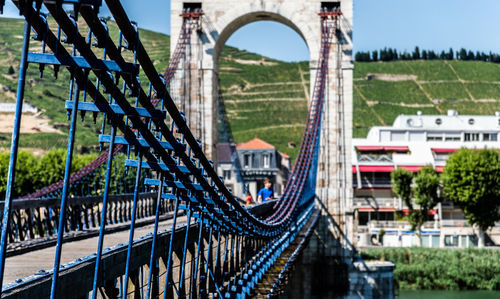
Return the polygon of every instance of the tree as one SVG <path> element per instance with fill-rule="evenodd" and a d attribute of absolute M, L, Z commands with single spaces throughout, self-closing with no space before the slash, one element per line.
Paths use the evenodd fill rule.
<path fill-rule="evenodd" d="M 60 149 L 53 149 L 44 155 L 40 160 L 37 168 L 37 172 L 39 180 L 37 182 L 37 189 L 51 184 L 63 179 L 64 175 L 66 156 L 66 150 Z"/>
<path fill-rule="evenodd" d="M 440 200 L 438 196 L 439 178 L 436 172 L 431 166 L 427 166 L 418 171 L 415 177 L 413 173 L 403 169 L 397 169 L 391 173 L 391 179 L 393 187 L 393 192 L 404 201 L 409 210 L 408 221 L 411 226 L 411 230 L 415 232 L 418 238 L 420 246 L 422 241 L 421 236 L 421 228 L 422 226 L 428 218 L 429 211 L 435 207 Z M 412 197 L 415 197 L 415 202 L 412 201 Z"/>
<path fill-rule="evenodd" d="M 418 46 L 416 46 L 414 51 L 412 55 L 412 57 L 415 61 L 416 60 L 420 59 L 420 51 Z"/>
<path fill-rule="evenodd" d="M 8 70 L 8 74 L 11 75 L 13 75 L 15 72 L 14 68 L 11 66 L 9 66 Z"/>
<path fill-rule="evenodd" d="M 447 198 L 462 209 L 467 220 L 470 224 L 479 228 L 479 246 L 484 247 L 484 231 L 493 226 L 496 221 L 500 220 L 500 215 L 498 211 L 500 207 L 500 153 L 496 150 L 490 150 L 484 149 L 479 151 L 467 149 L 461 149 L 449 157 L 443 175 L 443 190 Z"/>
<path fill-rule="evenodd" d="M 398 197 L 402 199 L 405 204 L 410 208 L 410 213 L 413 208 L 413 205 L 411 203 L 412 194 L 412 190 L 411 186 L 413 178 L 413 173 L 410 172 L 404 169 L 398 168 L 391 173 L 391 180 L 393 191 Z"/>
<path fill-rule="evenodd" d="M 370 53 L 368 52 L 357 52 L 355 55 L 355 60 L 359 62 L 369 62 L 370 60 Z"/>
<path fill-rule="evenodd" d="M 376 50 L 375 49 L 372 53 L 372 59 L 374 62 L 378 61 L 378 51 Z"/>
<path fill-rule="evenodd" d="M 475 60 L 475 58 L 474 54 L 470 49 L 467 54 L 467 60 L 471 60 L 471 61 Z"/>
<path fill-rule="evenodd" d="M 33 183 L 36 177 L 36 171 L 37 161 L 35 157 L 32 153 L 23 151 L 18 153 L 16 168 L 16 173 L 12 193 L 13 199 L 23 195 L 28 194 L 34 191 L 35 187 Z M 0 199 L 4 199 L 6 190 L 8 169 L 10 158 L 10 153 L 7 152 L 0 154 Z"/>
<path fill-rule="evenodd" d="M 450 48 L 448 54 L 447 59 L 449 60 L 453 60 L 454 58 L 454 52 L 452 48 Z"/>
<path fill-rule="evenodd" d="M 431 60 L 437 59 L 438 57 L 434 51 L 432 50 L 428 50 L 428 59 Z"/>
<path fill-rule="evenodd" d="M 418 171 L 414 181 L 415 181 L 414 190 L 415 204 L 417 204 L 419 209 L 413 208 L 413 213 L 410 213 L 409 218 L 409 222 L 412 226 L 413 231 L 417 230 L 416 232 L 419 239 L 419 243 L 421 244 L 421 228 L 422 226 L 428 218 L 429 212 L 441 201 L 438 195 L 439 183 L 439 178 L 435 169 L 430 166 L 426 166 Z"/>
<path fill-rule="evenodd" d="M 463 48 L 461 48 L 459 52 L 457 54 L 457 59 L 464 60 L 468 59 L 467 58 L 467 51 Z"/>

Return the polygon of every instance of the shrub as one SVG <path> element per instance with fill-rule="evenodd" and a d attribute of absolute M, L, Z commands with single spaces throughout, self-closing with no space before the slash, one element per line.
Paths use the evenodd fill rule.
<path fill-rule="evenodd" d="M 500 290 L 500 252 L 496 250 L 480 249 L 456 249 L 450 250 L 446 249 L 424 248 L 413 247 L 411 248 L 396 248 L 370 249 L 361 253 L 362 258 L 369 260 L 389 260 L 395 263 L 396 267 L 394 273 L 395 285 L 402 289 L 432 289 L 455 290 Z"/>

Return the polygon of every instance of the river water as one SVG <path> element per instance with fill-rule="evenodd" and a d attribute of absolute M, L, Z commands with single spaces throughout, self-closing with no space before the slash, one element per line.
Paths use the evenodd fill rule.
<path fill-rule="evenodd" d="M 452 291 L 430 290 L 421 290 L 415 291 L 403 290 L 399 290 L 399 298 L 406 299 L 443 299 L 481 299 L 500 298 L 500 291 Z"/>

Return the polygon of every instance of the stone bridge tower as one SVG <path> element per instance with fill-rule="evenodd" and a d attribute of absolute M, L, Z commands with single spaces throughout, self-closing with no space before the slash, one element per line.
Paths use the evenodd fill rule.
<path fill-rule="evenodd" d="M 172 52 L 177 42 L 182 24 L 180 15 L 185 8 L 201 8 L 204 13 L 201 19 L 200 30 L 193 34 L 191 42 L 192 46 L 186 55 L 191 55 L 191 66 L 199 68 L 200 74 L 198 80 L 200 103 L 184 108 L 195 112 L 187 114 L 188 122 L 191 117 L 191 126 L 201 125 L 200 134 L 207 155 L 216 161 L 215 146 L 217 139 L 218 61 L 225 43 L 236 30 L 245 25 L 256 21 L 269 20 L 278 22 L 288 26 L 298 33 L 306 43 L 310 54 L 310 77 L 311 95 L 314 84 L 321 44 L 320 18 L 318 14 L 322 8 L 340 7 L 343 14 L 340 18 L 335 41 L 330 51 L 325 110 L 323 115 L 317 194 L 320 199 L 318 204 L 323 207 L 323 216 L 318 229 L 319 240 L 312 242 L 310 247 L 318 247 L 321 252 L 313 253 L 325 256 L 339 255 L 339 248 L 346 248 L 353 239 L 352 202 L 351 143 L 352 135 L 352 83 L 353 73 L 352 50 L 352 31 L 353 9 L 352 0 L 330 1 L 310 0 L 171 0 L 171 46 Z M 175 100 L 179 85 L 173 84 L 171 92 Z"/>

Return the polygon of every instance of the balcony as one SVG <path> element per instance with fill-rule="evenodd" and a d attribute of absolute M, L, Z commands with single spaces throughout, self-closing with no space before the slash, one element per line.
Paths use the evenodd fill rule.
<path fill-rule="evenodd" d="M 363 154 L 358 154 L 358 162 L 379 162 L 392 163 L 393 159 L 392 158 L 392 154 L 369 154 L 361 153 Z"/>

